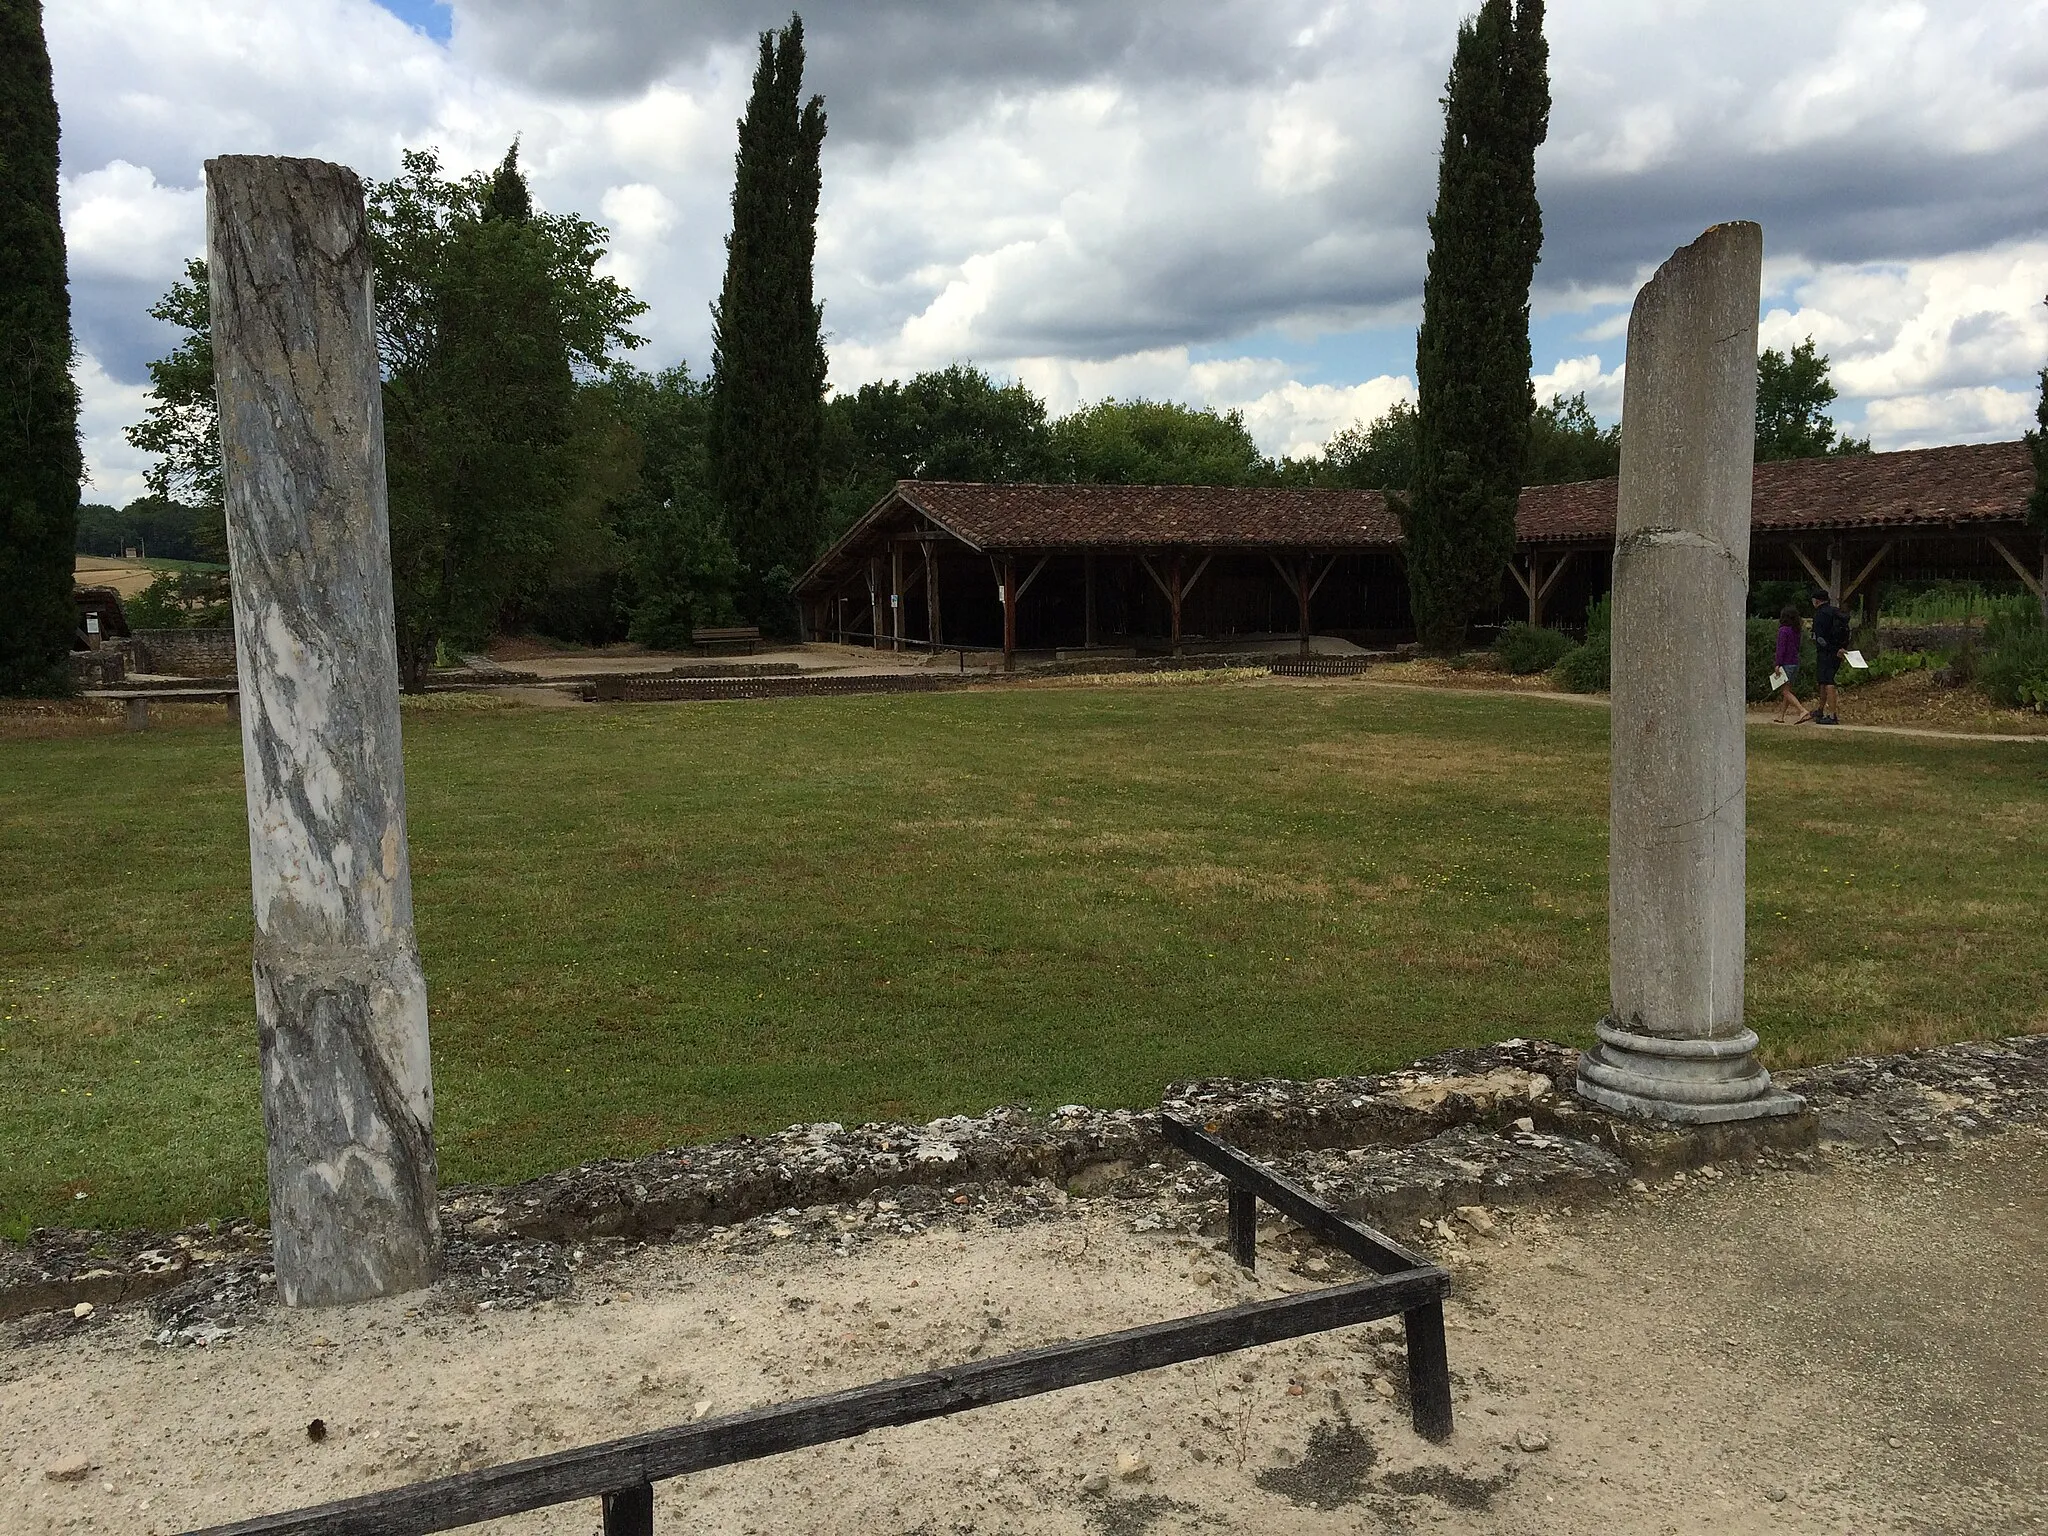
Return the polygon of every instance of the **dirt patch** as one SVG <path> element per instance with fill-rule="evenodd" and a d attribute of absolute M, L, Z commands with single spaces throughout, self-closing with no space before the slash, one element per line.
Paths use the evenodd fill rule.
<path fill-rule="evenodd" d="M 1379 1324 L 1182 1366 L 659 1485 L 657 1528 L 862 1533 L 1346 1532 L 1420 1526 L 1455 1532 L 2039 1532 L 2048 1526 L 2048 1382 L 2036 1280 L 2048 1255 L 2048 1135 L 2024 1129 L 1939 1153 L 1836 1153 L 1811 1169 L 1698 1170 L 1596 1212 L 1500 1212 L 1489 1236 L 1445 1227 L 1433 1244 L 1456 1278 L 1448 1318 L 1459 1430 L 1444 1449 L 1416 1439 L 1398 1399 L 1404 1366 L 1398 1325 Z M 846 1219 L 846 1207 L 793 1216 L 784 1237 L 716 1230 L 614 1259 L 578 1250 L 559 1296 L 506 1307 L 461 1284 L 341 1311 L 254 1313 L 204 1347 L 162 1345 L 146 1307 L 8 1324 L 0 1338 L 0 1532 L 175 1531 L 1324 1282 L 1299 1276 L 1268 1237 L 1257 1276 L 1244 1277 L 1203 1233 L 1131 1218 L 1129 1201 L 1057 1197 L 1006 1223 L 1000 1211 L 843 1252 L 808 1231 Z M 490 1529 L 587 1532 L 596 1512 L 578 1504 Z M 47 1471 L 82 1455 L 89 1474 L 58 1482 Z"/>
<path fill-rule="evenodd" d="M 1327 1511 L 1361 1501 L 1367 1490 L 1367 1479 L 1379 1457 L 1371 1442 L 1347 1417 L 1319 1422 L 1309 1432 L 1307 1449 L 1297 1464 L 1269 1468 L 1256 1475 L 1258 1487 L 1281 1496 L 1296 1506 Z"/>

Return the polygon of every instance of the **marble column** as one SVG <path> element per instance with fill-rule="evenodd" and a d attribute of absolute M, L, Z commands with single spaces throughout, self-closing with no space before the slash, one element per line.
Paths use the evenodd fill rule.
<path fill-rule="evenodd" d="M 426 989 L 415 943 L 407 846 L 381 406 L 368 234 L 361 183 L 349 169 L 311 160 L 234 156 L 206 162 L 212 333 L 222 440 L 255 921 L 254 964 L 275 1273 L 287 1305 L 332 1305 L 409 1290 L 432 1281 L 440 1257 Z"/>
<path fill-rule="evenodd" d="M 1802 1102 L 1776 1088 L 1754 1057 L 1758 1037 L 1744 1025 L 1746 754 L 1745 629 L 1762 235 L 1758 224 L 1718 224 L 1668 260 L 1636 299 L 1628 331 L 1619 506 L 1613 569 L 1610 873 L 1611 1014 L 1598 1025 L 1599 1044 L 1582 1058 L 1576 1088 L 1585 1099 L 1614 1110 L 1669 1123 L 1707 1123 L 1790 1113 Z"/>

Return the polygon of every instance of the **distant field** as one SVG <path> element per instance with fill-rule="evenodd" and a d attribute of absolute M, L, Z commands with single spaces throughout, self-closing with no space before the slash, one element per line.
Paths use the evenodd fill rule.
<path fill-rule="evenodd" d="M 430 986 L 443 1169 L 448 1181 L 510 1179 L 584 1159 L 813 1119 L 922 1118 L 1001 1102 L 1150 1103 L 1169 1079 L 1207 1073 L 1315 1075 L 1385 1067 L 1447 1046 L 1521 1034 L 1584 1041 L 1605 1000 L 1606 711 L 1555 703 L 1342 685 L 1199 682 L 575 710 L 446 707 L 407 713 L 408 772 L 419 927 Z M 238 738 L 222 724 L 0 743 L 0 1223 L 166 1224 L 264 1207 Z M 1752 732 L 1750 1015 L 1777 1063 L 2048 1027 L 2048 752 L 2039 747 L 1835 736 Z"/>
<path fill-rule="evenodd" d="M 134 560 L 119 558 L 80 555 L 74 557 L 74 574 L 79 585 L 112 587 L 123 600 L 141 595 L 161 573 L 180 571 L 215 572 L 226 571 L 226 566 L 199 562 L 138 558 Z"/>

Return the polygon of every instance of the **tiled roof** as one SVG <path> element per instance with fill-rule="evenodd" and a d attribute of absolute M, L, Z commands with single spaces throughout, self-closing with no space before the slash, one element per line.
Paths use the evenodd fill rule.
<path fill-rule="evenodd" d="M 1099 547 L 1393 548 L 1402 542 L 1399 524 L 1384 494 L 1376 491 L 1172 486 L 1052 485 L 903 481 L 802 578 L 803 582 L 835 562 L 894 508 L 909 507 L 983 551 Z M 2026 443 L 2014 441 L 1855 456 L 1771 462 L 1755 466 L 1751 528 L 1762 535 L 1858 529 L 1940 531 L 1960 525 L 2016 525 L 2025 521 L 2034 477 Z M 1525 489 L 1518 506 L 1517 541 L 1521 544 L 1607 544 L 1613 536 L 1619 482 L 1611 479 Z"/>
<path fill-rule="evenodd" d="M 1381 491 L 1174 486 L 1010 485 L 905 480 L 896 493 L 938 523 L 985 550 L 1049 547 L 1178 545 L 1272 547 L 1390 545 L 1399 542 L 1400 528 Z"/>
<path fill-rule="evenodd" d="M 1755 466 L 1752 497 L 1752 533 L 1872 529 L 1942 529 L 1961 524 L 2012 524 L 2023 522 L 2034 481 L 2031 456 L 2024 442 L 2012 441 L 1854 456 L 1768 462 Z M 1615 525 L 1618 481 L 1608 480 L 1529 488 L 1521 494 L 1517 520 L 1518 543 L 1609 542 Z"/>

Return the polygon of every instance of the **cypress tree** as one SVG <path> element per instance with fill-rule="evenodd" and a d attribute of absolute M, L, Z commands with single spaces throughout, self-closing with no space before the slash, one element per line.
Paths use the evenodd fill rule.
<path fill-rule="evenodd" d="M 39 0 L 0 0 L 0 693 L 50 694 L 70 691 L 68 656 L 78 623 L 72 591 L 75 532 L 81 472 L 65 252 L 58 197 L 59 120 Z"/>
<path fill-rule="evenodd" d="M 1542 0 L 1486 0 L 1478 15 L 1461 25 L 1445 101 L 1446 120 L 1417 354 L 1418 405 L 1417 458 L 1412 489 L 1401 507 L 1413 609 L 1420 638 L 1429 649 L 1449 650 L 1461 643 L 1473 613 L 1493 602 L 1513 550 L 1515 509 L 1526 461 L 1534 403 L 1528 323 L 1530 286 L 1541 247 L 1541 215 L 1535 188 L 1534 153 L 1546 134 L 1550 101 Z"/>
<path fill-rule="evenodd" d="M 821 308 L 813 299 L 813 271 L 820 179 L 819 156 L 826 129 L 822 98 L 800 105 L 804 56 L 801 18 L 793 15 L 787 29 L 762 33 L 750 100 L 740 127 L 726 273 L 715 311 L 707 443 L 713 492 L 739 562 L 736 598 L 742 613 L 767 629 L 783 630 L 793 623 L 789 586 L 815 555 L 821 523 L 825 369 Z"/>
<path fill-rule="evenodd" d="M 2039 373 L 2040 393 L 2036 416 L 2038 428 L 2024 434 L 2032 456 L 2035 474 L 2035 485 L 2028 505 L 2032 525 L 2048 539 L 2048 367 Z M 2048 618 L 2048 595 L 2043 596 L 2044 618 Z"/>

